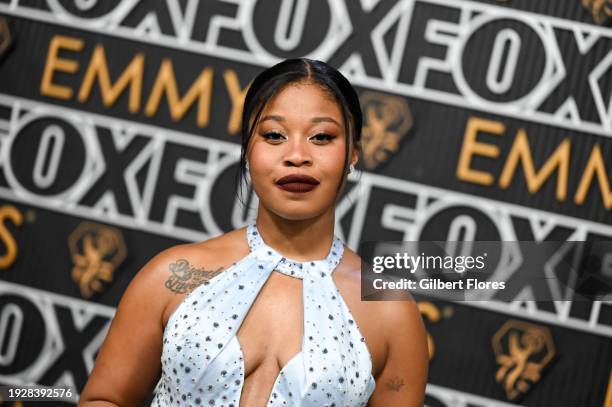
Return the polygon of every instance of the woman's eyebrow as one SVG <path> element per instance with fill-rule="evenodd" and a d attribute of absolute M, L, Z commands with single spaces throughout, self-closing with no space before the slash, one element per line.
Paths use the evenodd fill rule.
<path fill-rule="evenodd" d="M 260 121 L 261 122 L 268 120 L 273 120 L 281 122 L 285 120 L 286 119 L 282 116 L 278 115 L 266 115 L 261 118 Z"/>
<path fill-rule="evenodd" d="M 333 118 L 326 116 L 322 116 L 324 117 L 313 117 L 311 120 L 311 122 L 315 123 L 326 122 L 331 122 L 335 124 L 339 127 L 341 127 L 339 123 L 335 120 Z"/>
<path fill-rule="evenodd" d="M 343 127 L 336 120 L 331 117 L 326 116 L 323 116 L 319 117 L 312 117 L 311 122 L 315 123 L 326 122 L 330 122 L 335 124 L 339 127 Z M 285 121 L 285 117 L 278 115 L 265 115 L 267 116 L 263 116 L 260 120 L 260 123 L 265 121 L 268 120 L 272 120 L 280 122 L 284 122 Z"/>

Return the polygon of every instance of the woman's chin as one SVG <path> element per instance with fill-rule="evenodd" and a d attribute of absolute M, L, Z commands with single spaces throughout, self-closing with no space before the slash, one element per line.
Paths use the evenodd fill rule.
<path fill-rule="evenodd" d="M 272 208 L 267 208 L 277 216 L 286 220 L 299 221 L 314 219 L 320 216 L 329 210 L 329 208 L 323 208 L 310 202 L 304 202 L 296 203 L 295 202 L 285 205 L 276 205 Z"/>

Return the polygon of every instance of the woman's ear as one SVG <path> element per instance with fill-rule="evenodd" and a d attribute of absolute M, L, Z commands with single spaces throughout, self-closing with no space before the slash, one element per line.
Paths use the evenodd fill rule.
<path fill-rule="evenodd" d="M 359 155 L 361 150 L 361 147 L 359 143 L 353 143 L 352 149 L 351 150 L 351 154 L 349 162 L 349 164 L 355 167 L 359 159 Z"/>

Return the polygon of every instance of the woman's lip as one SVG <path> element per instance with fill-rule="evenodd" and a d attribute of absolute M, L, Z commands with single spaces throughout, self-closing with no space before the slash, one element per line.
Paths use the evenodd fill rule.
<path fill-rule="evenodd" d="M 277 182 L 277 186 L 282 189 L 289 192 L 303 193 L 311 191 L 316 188 L 319 184 L 315 184 L 300 182 L 287 182 L 289 183 L 279 184 Z"/>
<path fill-rule="evenodd" d="M 290 182 L 299 182 L 307 184 L 311 184 L 315 185 L 319 183 L 317 180 L 309 175 L 303 174 L 288 174 L 290 175 L 286 175 L 277 181 L 275 182 L 278 184 L 287 184 Z"/>

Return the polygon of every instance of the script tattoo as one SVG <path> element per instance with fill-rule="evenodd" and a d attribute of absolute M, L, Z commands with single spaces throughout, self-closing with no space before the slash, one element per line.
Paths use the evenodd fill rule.
<path fill-rule="evenodd" d="M 211 279 L 223 271 L 222 267 L 216 270 L 207 270 L 203 268 L 194 268 L 186 259 L 180 259 L 170 265 L 169 268 L 172 274 L 165 283 L 165 287 L 176 293 L 189 293 L 202 284 Z"/>
<path fill-rule="evenodd" d="M 387 390 L 388 388 L 391 392 L 392 391 L 398 392 L 404 384 L 403 380 L 398 377 L 389 380 L 386 384 Z"/>

